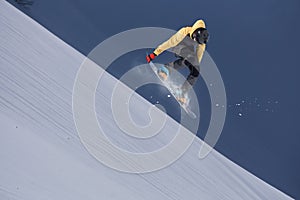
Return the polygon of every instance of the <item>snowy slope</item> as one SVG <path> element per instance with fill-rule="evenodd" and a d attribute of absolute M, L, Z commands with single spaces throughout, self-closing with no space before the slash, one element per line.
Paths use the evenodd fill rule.
<path fill-rule="evenodd" d="M 16 199 L 20 200 L 47 199 L 86 199 L 110 199 L 114 200 L 123 199 L 250 199 L 292 199 L 286 195 L 241 168 L 215 151 L 202 161 L 197 158 L 201 141 L 196 139 L 186 153 L 172 165 L 159 171 L 143 174 L 131 174 L 119 172 L 109 168 L 99 162 L 87 152 L 80 140 L 74 124 L 72 109 L 72 92 L 76 74 L 85 57 L 45 29 L 6 2 L 1 0 L 0 5 L 0 132 L 0 199 Z M 168 125 L 159 136 L 146 140 L 141 144 L 124 135 L 115 125 L 112 121 L 110 107 L 110 98 L 112 86 L 118 81 L 111 76 L 105 73 L 103 84 L 107 85 L 106 90 L 99 90 L 96 95 L 98 116 L 105 125 L 106 129 L 111 131 L 110 139 L 121 147 L 134 151 L 140 151 L 147 152 L 156 149 L 172 138 L 172 130 L 178 126 L 171 118 L 167 119 Z M 143 121 L 141 114 L 152 106 L 139 96 L 135 94 L 135 114 Z M 186 137 L 190 137 L 190 133 L 186 133 Z"/>

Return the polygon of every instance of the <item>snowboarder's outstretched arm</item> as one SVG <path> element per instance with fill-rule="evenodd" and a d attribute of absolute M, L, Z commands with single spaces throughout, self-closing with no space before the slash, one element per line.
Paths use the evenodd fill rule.
<path fill-rule="evenodd" d="M 175 34 L 166 41 L 157 47 L 154 51 L 154 52 L 157 56 L 166 50 L 177 45 L 187 36 L 188 32 L 188 27 L 183 27 L 185 28 L 182 28 Z"/>
<path fill-rule="evenodd" d="M 154 51 L 154 52 L 146 56 L 146 59 L 148 63 L 153 60 L 153 59 L 164 51 L 170 48 L 175 46 L 181 42 L 188 33 L 186 33 L 187 31 L 186 32 L 187 26 L 186 28 L 182 28 L 175 34 L 166 41 L 157 47 Z"/>

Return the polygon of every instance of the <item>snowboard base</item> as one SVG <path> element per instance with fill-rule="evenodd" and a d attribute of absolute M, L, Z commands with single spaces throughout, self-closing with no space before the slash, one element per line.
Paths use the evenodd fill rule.
<path fill-rule="evenodd" d="M 179 94 L 178 90 L 180 90 L 180 88 L 179 88 L 167 79 L 166 80 L 157 73 L 160 71 L 160 67 L 156 66 L 153 62 L 151 62 L 149 63 L 151 68 L 156 75 L 163 84 L 169 91 L 176 100 L 181 107 L 188 115 L 190 117 L 194 119 L 197 117 L 195 113 L 190 109 L 189 104 L 190 99 L 189 98 L 187 94 L 183 97 L 186 98 L 186 102 L 184 103 L 182 103 L 179 99 Z M 168 75 L 169 77 L 169 74 Z"/>

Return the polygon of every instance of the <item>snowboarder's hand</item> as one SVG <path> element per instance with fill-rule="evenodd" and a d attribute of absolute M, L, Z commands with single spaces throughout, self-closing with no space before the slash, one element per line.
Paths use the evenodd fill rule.
<path fill-rule="evenodd" d="M 146 59 L 148 63 L 154 59 L 155 59 L 156 55 L 155 53 L 151 53 L 151 54 L 146 56 Z"/>

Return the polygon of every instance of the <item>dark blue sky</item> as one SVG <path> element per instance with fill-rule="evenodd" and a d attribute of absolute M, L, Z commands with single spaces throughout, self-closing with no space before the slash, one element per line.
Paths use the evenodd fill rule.
<path fill-rule="evenodd" d="M 299 76 L 300 16 L 300 2 L 296 0 L 258 0 L 246 1 L 230 0 L 226 1 L 220 0 L 204 1 L 200 0 L 182 1 L 143 1 L 139 0 L 125 1 L 69 0 L 40 0 L 28 7 L 20 6 L 11 0 L 10 2 L 40 23 L 56 35 L 81 52 L 86 55 L 97 45 L 108 37 L 120 32 L 133 28 L 151 26 L 168 28 L 177 30 L 183 26 L 191 25 L 195 20 L 201 18 L 205 20 L 211 36 L 207 50 L 215 61 L 222 75 L 226 89 L 228 101 L 228 111 L 225 126 L 221 137 L 217 144 L 216 149 L 230 159 L 252 173 L 279 189 L 295 198 L 300 198 L 300 161 L 299 157 L 300 147 L 299 107 L 300 97 L 299 91 L 300 81 Z M 115 73 L 117 77 L 131 67 L 121 68 L 117 61 L 111 68 L 111 73 Z M 203 81 L 199 80 L 195 87 L 204 92 L 198 95 L 207 101 L 205 94 L 207 93 Z M 136 52 L 135 58 L 141 65 L 144 61 L 145 52 Z M 201 108 L 204 113 L 209 113 L 209 109 Z M 124 60 L 130 60 L 130 55 L 126 55 Z M 204 124 L 208 122 L 204 120 Z"/>

